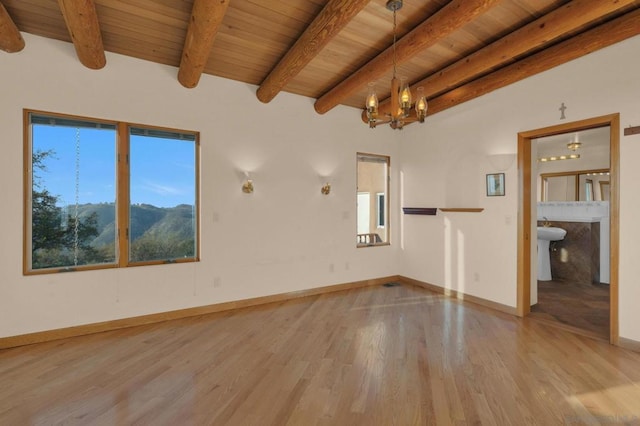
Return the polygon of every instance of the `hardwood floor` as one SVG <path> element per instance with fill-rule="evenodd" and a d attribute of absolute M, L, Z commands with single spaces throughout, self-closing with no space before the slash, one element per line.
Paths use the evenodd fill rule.
<path fill-rule="evenodd" d="M 0 424 L 165 425 L 438 425 L 454 424 L 525 425 L 640 423 L 640 353 L 635 353 L 526 319 L 521 319 L 446 297 L 418 287 L 404 286 L 363 288 L 243 309 L 0 351 Z"/>
<path fill-rule="evenodd" d="M 531 308 L 531 318 L 540 319 L 564 326 L 569 330 L 583 334 L 587 336 L 598 338 L 609 341 L 609 286 L 605 284 L 579 284 L 564 280 L 556 280 L 552 281 L 538 281 L 538 303 Z"/>

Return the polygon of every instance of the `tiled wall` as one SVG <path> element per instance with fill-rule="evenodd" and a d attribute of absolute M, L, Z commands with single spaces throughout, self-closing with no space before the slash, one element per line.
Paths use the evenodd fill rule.
<path fill-rule="evenodd" d="M 537 203 L 537 214 L 538 220 L 543 220 L 544 216 L 550 220 L 583 221 L 590 221 L 597 217 L 598 220 L 609 217 L 609 201 L 580 202 L 575 201 L 573 202 L 541 202 Z"/>
<path fill-rule="evenodd" d="M 554 226 L 575 228 L 574 224 L 582 223 L 584 224 L 599 223 L 599 251 L 599 282 L 605 283 L 609 283 L 610 272 L 609 263 L 609 249 L 610 245 L 609 230 L 609 201 L 603 201 L 581 202 L 574 201 L 570 202 L 537 202 L 537 218 L 540 224 L 546 220 L 553 222 L 561 222 L 565 223 L 564 225 L 556 224 Z M 584 266 L 583 274 L 588 272 L 591 276 L 591 266 Z M 585 280 L 581 273 L 575 278 L 578 280 Z M 553 251 L 552 254 L 552 275 L 554 274 L 553 267 Z M 565 240 L 572 238 L 569 232 Z M 584 255 L 590 258 L 592 254 L 590 251 L 588 255 Z M 590 230 L 596 228 L 589 226 Z M 582 262 L 587 262 L 585 258 Z M 591 241 L 595 241 L 595 237 Z M 582 244 L 586 244 L 583 240 Z"/>
<path fill-rule="evenodd" d="M 565 238 L 559 241 L 551 242 L 550 247 L 550 259 L 552 276 L 554 280 L 566 280 L 575 283 L 587 285 L 593 283 L 600 283 L 600 222 L 577 222 L 551 221 L 549 225 L 567 230 Z M 542 222 L 537 222 L 541 226 Z"/>

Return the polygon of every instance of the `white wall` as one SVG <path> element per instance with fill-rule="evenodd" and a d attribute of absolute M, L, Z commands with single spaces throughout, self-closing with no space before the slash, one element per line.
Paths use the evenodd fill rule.
<path fill-rule="evenodd" d="M 484 213 L 454 213 L 428 217 L 403 218 L 403 251 L 401 274 L 515 307 L 516 303 L 517 183 L 517 167 L 514 162 L 506 171 L 506 197 L 485 197 L 484 174 L 497 172 L 488 160 L 488 154 L 517 153 L 517 133 L 577 120 L 620 112 L 621 126 L 640 125 L 640 57 L 640 37 L 635 37 L 427 118 L 426 124 L 409 126 L 402 135 L 401 152 L 403 191 L 403 205 L 435 207 L 484 207 Z M 636 308 L 640 297 L 640 264 L 637 260 L 640 246 L 640 221 L 636 218 L 640 207 L 640 168 L 635 164 L 640 156 L 640 136 L 621 136 L 620 233 L 620 249 L 619 314 L 621 337 L 640 341 L 640 311 Z M 567 107 L 565 120 L 560 120 L 559 107 L 563 101 Z"/>
<path fill-rule="evenodd" d="M 255 87 L 205 75 L 196 89 L 184 89 L 176 80 L 177 69 L 108 53 L 106 69 L 90 71 L 77 62 L 72 45 L 24 34 L 28 46 L 18 54 L 0 54 L 0 124 L 3 146 L 0 167 L 5 205 L 0 211 L 0 337 L 284 292 L 389 275 L 400 274 L 516 307 L 517 169 L 514 161 L 506 170 L 506 197 L 485 196 L 485 174 L 497 172 L 488 155 L 516 152 L 517 132 L 560 124 L 558 107 L 565 102 L 567 122 L 620 111 L 622 126 L 640 125 L 639 36 L 428 118 L 425 125 L 413 125 L 398 133 L 382 127 L 374 131 L 361 124 L 358 109 L 339 107 L 321 117 L 314 112 L 311 99 L 283 93 L 266 106 L 255 99 Z M 36 276 L 22 276 L 22 112 L 26 108 L 201 131 L 201 218 L 202 262 Z M 636 218 L 640 205 L 640 169 L 634 164 L 640 156 L 640 136 L 621 137 L 620 336 L 640 341 L 640 313 L 635 306 L 640 297 L 640 264 L 637 260 L 640 223 Z M 356 249 L 355 155 L 357 151 L 391 155 L 391 246 Z M 397 213 L 400 207 L 483 207 L 483 213 L 450 213 L 433 216 L 402 216 Z M 241 193 L 241 174 L 246 170 L 251 171 L 256 190 L 251 196 Z M 319 192 L 327 174 L 333 190 L 327 198 Z"/>
<path fill-rule="evenodd" d="M 311 99 L 282 93 L 267 106 L 257 100 L 253 86 L 204 75 L 196 89 L 184 89 L 176 79 L 178 69 L 107 53 L 107 66 L 98 72 L 84 68 L 76 58 L 72 45 L 25 34 L 26 48 L 18 54 L 0 53 L 0 126 L 3 146 L 0 167 L 4 205 L 0 212 L 0 337 L 298 290 L 396 274 L 398 270 L 398 215 L 391 214 L 392 246 L 356 249 L 356 151 L 389 155 L 395 165 L 399 146 L 389 141 L 393 131 L 384 128 L 373 131 L 361 123 L 359 110 L 341 107 L 323 116 L 315 114 Z M 201 262 L 192 263 L 30 276 L 22 276 L 23 108 L 33 109 L 198 131 L 201 135 Z M 242 173 L 250 170 L 256 190 L 251 196 L 241 192 Z M 397 168 L 392 169 L 392 205 L 397 205 Z M 330 196 L 323 196 L 319 190 L 327 180 L 333 185 Z"/>

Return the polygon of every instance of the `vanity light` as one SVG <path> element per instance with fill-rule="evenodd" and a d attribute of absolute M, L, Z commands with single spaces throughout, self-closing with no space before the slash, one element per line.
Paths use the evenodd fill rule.
<path fill-rule="evenodd" d="M 565 155 L 553 156 L 537 158 L 539 162 L 544 162 L 562 160 L 577 159 L 581 158 L 579 154 L 572 154 L 568 155 Z"/>
<path fill-rule="evenodd" d="M 331 186 L 328 182 L 322 186 L 321 189 L 321 193 L 324 195 L 329 195 L 331 190 Z"/>

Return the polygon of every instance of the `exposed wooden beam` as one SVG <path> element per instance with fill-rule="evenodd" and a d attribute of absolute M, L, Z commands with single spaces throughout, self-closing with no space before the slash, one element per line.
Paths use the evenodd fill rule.
<path fill-rule="evenodd" d="M 570 61 L 640 34 L 640 9 L 636 9 L 616 19 L 601 25 L 581 34 L 503 68 L 490 74 L 437 97 L 429 101 L 429 115 L 442 111 L 539 73 L 543 72 Z M 411 117 L 409 121 L 415 121 L 415 117 Z"/>
<path fill-rule="evenodd" d="M 367 4 L 371 0 L 331 0 L 323 9 L 286 54 L 270 73 L 258 89 L 256 94 L 259 100 L 265 103 L 270 102 L 292 78 L 296 76 Z"/>
<path fill-rule="evenodd" d="M 8 53 L 12 53 L 20 51 L 24 48 L 25 44 L 20 32 L 3 5 L 0 2 L 0 48 Z"/>
<path fill-rule="evenodd" d="M 502 0 L 453 0 L 411 31 L 396 43 L 395 53 L 396 57 L 396 63 L 401 64 L 474 19 L 495 5 L 499 4 Z M 324 114 L 340 103 L 343 99 L 369 82 L 377 79 L 384 74 L 393 64 L 394 48 L 390 46 L 360 69 L 319 98 L 315 103 L 314 107 L 318 113 Z"/>
<path fill-rule="evenodd" d="M 101 69 L 106 65 L 106 59 L 100 29 L 98 18 L 93 0 L 58 0 L 59 6 L 63 16 L 79 60 L 82 64 L 91 69 Z"/>
<path fill-rule="evenodd" d="M 633 3 L 637 0 L 610 0 L 593 2 L 593 0 L 574 0 L 500 39 L 488 46 L 466 57 L 420 81 L 412 84 L 412 91 L 422 86 L 427 98 L 444 93 L 491 70 L 510 62 L 515 58 L 525 53 L 536 49 L 565 34 L 577 30 L 582 26 L 627 6 Z M 391 110 L 391 103 L 389 98 L 379 104 L 379 115 L 389 114 Z M 363 113 L 363 122 L 369 123 L 365 113 Z"/>
<path fill-rule="evenodd" d="M 189 23 L 178 74 L 178 79 L 181 84 L 188 88 L 192 88 L 197 85 L 208 60 L 214 40 L 223 19 L 226 13 L 230 0 L 195 0 L 193 6 L 191 16 Z"/>

